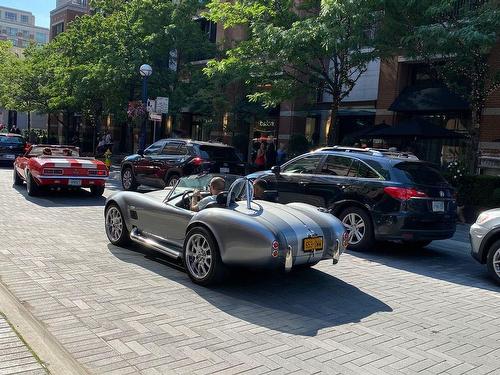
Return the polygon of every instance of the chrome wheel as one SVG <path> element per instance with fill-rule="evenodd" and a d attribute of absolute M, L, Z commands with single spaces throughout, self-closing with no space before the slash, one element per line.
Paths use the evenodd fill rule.
<path fill-rule="evenodd" d="M 500 249 L 497 249 L 493 255 L 493 259 L 492 261 L 493 265 L 493 269 L 497 276 L 500 278 Z"/>
<path fill-rule="evenodd" d="M 167 187 L 172 187 L 176 185 L 179 180 L 179 177 L 175 176 L 172 176 L 168 181 Z"/>
<path fill-rule="evenodd" d="M 186 264 L 191 275 L 197 279 L 204 279 L 209 273 L 213 264 L 212 259 L 213 252 L 207 239 L 201 234 L 195 232 L 188 240 L 186 247 Z"/>
<path fill-rule="evenodd" d="M 365 223 L 362 217 L 356 213 L 348 213 L 343 219 L 342 221 L 347 230 L 349 237 L 349 244 L 353 245 L 357 244 L 362 241 L 366 231 Z"/>
<path fill-rule="evenodd" d="M 119 242 L 123 232 L 123 221 L 121 213 L 117 207 L 113 206 L 108 209 L 106 216 L 106 233 L 109 240 L 113 243 Z"/>
<path fill-rule="evenodd" d="M 132 186 L 133 179 L 132 172 L 131 170 L 127 168 L 127 169 L 124 170 L 122 174 L 122 184 L 125 190 L 129 190 Z"/>

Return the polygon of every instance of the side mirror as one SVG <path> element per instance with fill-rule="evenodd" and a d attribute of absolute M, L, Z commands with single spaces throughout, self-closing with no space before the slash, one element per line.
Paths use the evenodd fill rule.
<path fill-rule="evenodd" d="M 144 150 L 141 149 L 140 148 L 137 152 L 138 155 L 143 156 L 144 156 Z"/>
<path fill-rule="evenodd" d="M 277 166 L 273 166 L 271 169 L 271 172 L 275 174 L 275 175 L 279 175 L 281 171 L 281 168 L 278 164 Z"/>

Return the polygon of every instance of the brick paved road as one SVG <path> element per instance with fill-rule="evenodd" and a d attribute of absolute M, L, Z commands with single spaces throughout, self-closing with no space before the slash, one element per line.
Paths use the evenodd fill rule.
<path fill-rule="evenodd" d="M 412 252 L 388 246 L 377 252 L 344 254 L 337 266 L 325 262 L 310 271 L 282 277 L 250 273 L 231 280 L 226 286 L 209 289 L 194 286 L 184 272 L 165 264 L 165 259 L 153 257 L 154 253 L 137 248 L 124 249 L 109 245 L 103 230 L 102 199 L 95 199 L 85 194 L 52 194 L 39 198 L 28 198 L 24 188 L 13 189 L 10 169 L 0 170 L 0 226 L 3 234 L 0 238 L 0 278 L 78 361 L 94 373 L 142 374 L 178 373 L 304 373 L 378 374 L 415 373 L 478 374 L 499 372 L 500 364 L 500 289 L 488 280 L 485 269 L 470 258 L 464 229 L 453 240 L 440 242 L 421 252 Z"/>
<path fill-rule="evenodd" d="M 5 375 L 25 374 L 42 375 L 48 374 L 47 373 L 44 368 L 38 361 L 5 319 L 0 312 L 0 374 Z"/>

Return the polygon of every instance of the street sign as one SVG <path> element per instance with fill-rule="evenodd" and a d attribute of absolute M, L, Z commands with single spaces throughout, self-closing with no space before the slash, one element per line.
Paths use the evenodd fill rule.
<path fill-rule="evenodd" d="M 156 109 L 156 105 L 155 100 L 148 99 L 147 102 L 147 112 L 156 112 L 155 107 Z"/>
<path fill-rule="evenodd" d="M 169 98 L 167 97 L 157 97 L 156 100 L 156 108 L 155 112 L 164 114 L 168 113 L 169 107 Z"/>
<path fill-rule="evenodd" d="M 162 114 L 153 112 L 150 112 L 149 115 L 150 120 L 155 121 L 161 121 L 162 119 Z"/>

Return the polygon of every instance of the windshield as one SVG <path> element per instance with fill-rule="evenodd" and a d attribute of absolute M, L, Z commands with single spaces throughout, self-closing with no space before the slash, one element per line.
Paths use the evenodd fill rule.
<path fill-rule="evenodd" d="M 447 184 L 446 180 L 443 177 L 438 170 L 431 165 L 422 163 L 400 163 L 395 165 L 396 169 L 402 172 L 405 177 L 409 182 L 420 185 L 442 185 Z"/>
<path fill-rule="evenodd" d="M 168 188 L 169 192 L 166 198 L 167 201 L 175 198 L 182 194 L 186 191 L 193 190 L 198 190 L 207 192 L 209 191 L 208 187 L 210 182 L 212 178 L 216 177 L 220 177 L 224 178 L 225 182 L 224 190 L 228 191 L 231 184 L 242 176 L 234 175 L 210 174 L 204 174 L 202 175 L 194 175 L 183 177 L 179 180 L 179 183 L 173 188 Z"/>
<path fill-rule="evenodd" d="M 45 146 L 41 145 L 39 146 L 33 146 L 29 153 L 29 156 L 56 156 L 65 157 L 69 156 L 78 157 L 79 155 L 79 149 L 76 147 L 57 147 Z"/>
<path fill-rule="evenodd" d="M 202 158 L 215 161 L 235 162 L 239 162 L 241 161 L 234 148 L 230 147 L 212 146 L 206 145 L 202 145 L 199 147 L 201 154 Z"/>
<path fill-rule="evenodd" d="M 7 136 L 3 135 L 5 136 L 0 136 L 0 143 L 19 144 L 24 144 L 24 140 L 22 137 L 12 136 Z"/>

